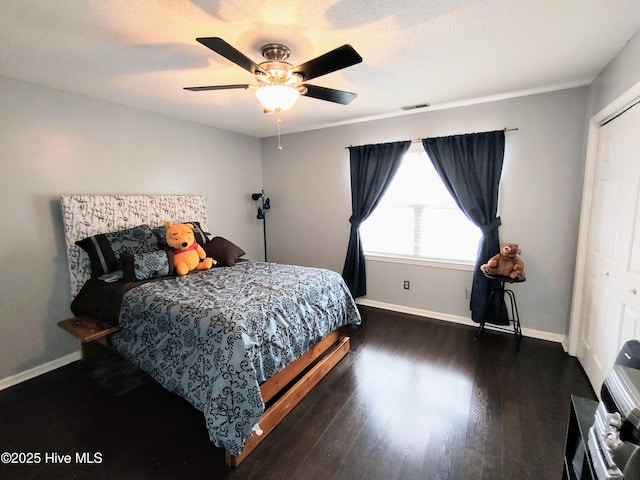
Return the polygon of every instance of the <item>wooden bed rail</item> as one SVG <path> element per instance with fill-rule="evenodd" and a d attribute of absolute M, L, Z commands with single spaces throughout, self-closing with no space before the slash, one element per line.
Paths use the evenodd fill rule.
<path fill-rule="evenodd" d="M 237 467 L 266 437 L 306 395 L 321 379 L 325 377 L 350 350 L 350 338 L 346 335 L 348 327 L 344 327 L 331 333 L 304 354 L 262 385 L 261 392 L 265 403 L 286 388 L 286 392 L 269 407 L 265 411 L 258 423 L 263 433 L 259 435 L 255 434 L 249 437 L 245 442 L 242 452 L 238 455 L 225 454 L 226 464 L 232 467 Z M 318 360 L 304 375 L 287 388 L 287 385 L 317 360 Z"/>

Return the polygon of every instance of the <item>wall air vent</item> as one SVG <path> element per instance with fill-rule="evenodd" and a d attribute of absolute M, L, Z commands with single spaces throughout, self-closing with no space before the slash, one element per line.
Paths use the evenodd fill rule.
<path fill-rule="evenodd" d="M 420 104 L 406 106 L 402 106 L 401 109 L 405 111 L 409 110 L 413 110 L 418 109 L 429 107 L 431 105 L 428 103 L 424 103 Z"/>

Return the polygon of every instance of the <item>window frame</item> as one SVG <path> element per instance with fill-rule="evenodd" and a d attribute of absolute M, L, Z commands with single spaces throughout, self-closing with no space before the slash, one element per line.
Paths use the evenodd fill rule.
<path fill-rule="evenodd" d="M 397 255 L 374 253 L 365 253 L 365 260 L 369 261 L 398 264 L 436 268 L 443 268 L 451 270 L 474 271 L 476 262 L 459 261 L 442 259 L 410 257 Z"/>
<path fill-rule="evenodd" d="M 464 260 L 440 258 L 415 256 L 378 252 L 367 252 L 363 247 L 363 251 L 366 261 L 370 261 L 428 267 L 437 268 L 443 268 L 453 270 L 474 271 L 477 260 Z M 430 161 L 420 142 L 415 142 L 405 154 L 417 153 L 426 155 L 428 161 Z M 479 239 L 482 240 L 482 232 Z"/>

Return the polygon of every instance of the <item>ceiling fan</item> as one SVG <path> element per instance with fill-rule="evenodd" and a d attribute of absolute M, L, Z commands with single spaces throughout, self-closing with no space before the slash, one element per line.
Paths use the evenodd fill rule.
<path fill-rule="evenodd" d="M 185 90 L 196 91 L 235 89 L 248 89 L 256 91 L 256 95 L 266 110 L 280 112 L 292 107 L 300 95 L 345 105 L 350 103 L 358 95 L 354 93 L 308 84 L 307 81 L 362 62 L 361 56 L 349 45 L 344 45 L 295 67 L 286 61 L 290 55 L 289 47 L 279 43 L 270 43 L 262 46 L 261 52 L 266 61 L 257 64 L 223 39 L 216 37 L 196 38 L 195 40 L 254 75 L 258 84 L 239 84 L 193 87 L 185 87 Z"/>

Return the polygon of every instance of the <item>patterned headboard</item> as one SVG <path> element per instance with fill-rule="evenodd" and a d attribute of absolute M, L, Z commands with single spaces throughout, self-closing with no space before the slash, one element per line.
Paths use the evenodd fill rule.
<path fill-rule="evenodd" d="M 64 227 L 71 282 L 71 294 L 73 299 L 88 279 L 91 272 L 88 255 L 74 243 L 92 235 L 117 231 L 147 223 L 151 228 L 163 225 L 166 220 L 172 220 L 177 222 L 188 221 L 199 221 L 203 229 L 208 230 L 206 199 L 206 195 L 62 195 L 61 201 Z"/>

